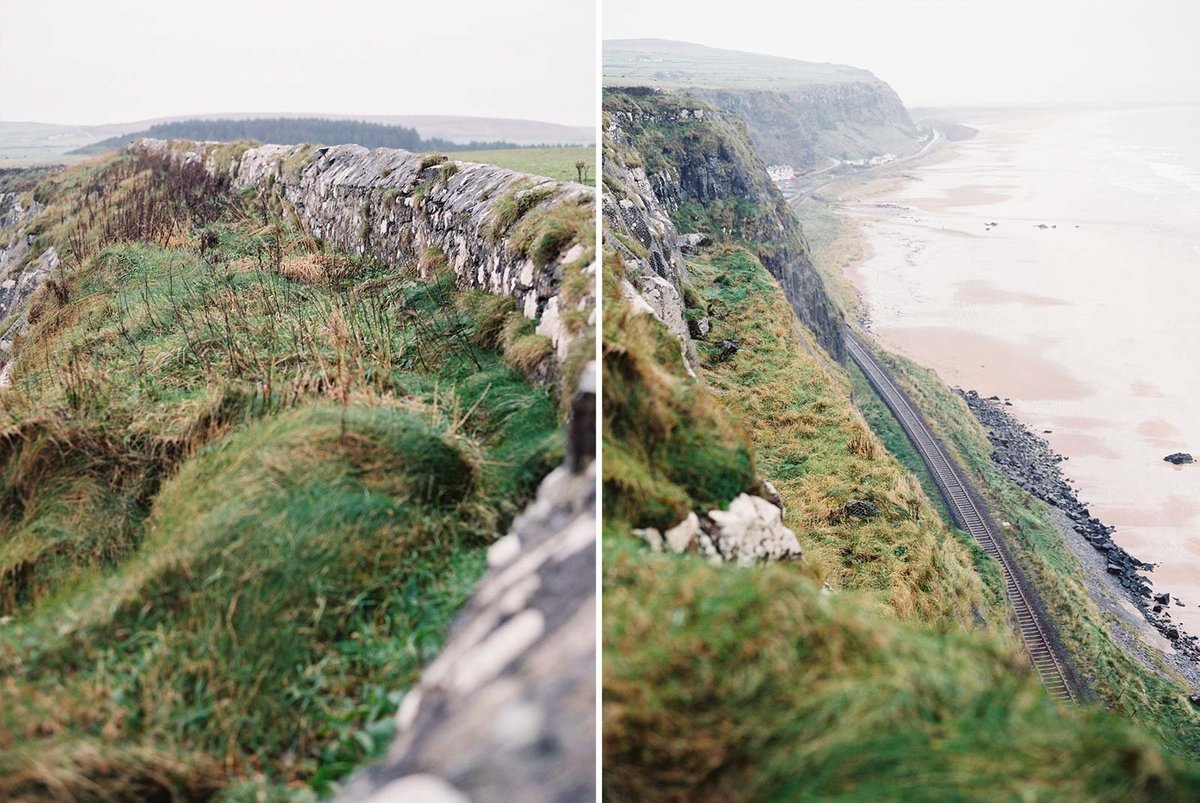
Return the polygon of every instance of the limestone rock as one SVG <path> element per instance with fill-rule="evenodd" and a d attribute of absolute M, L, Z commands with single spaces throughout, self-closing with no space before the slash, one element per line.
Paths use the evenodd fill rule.
<path fill-rule="evenodd" d="M 682 522 L 664 533 L 665 542 L 672 552 L 680 554 L 685 552 L 698 541 L 701 530 L 699 517 L 691 511 Z"/>
<path fill-rule="evenodd" d="M 726 511 L 718 510 L 710 511 L 707 516 L 710 525 L 705 531 L 720 557 L 727 561 L 735 560 L 741 565 L 774 560 L 799 559 L 803 552 L 794 533 L 783 525 L 781 509 L 760 497 L 743 493 L 733 500 Z"/>

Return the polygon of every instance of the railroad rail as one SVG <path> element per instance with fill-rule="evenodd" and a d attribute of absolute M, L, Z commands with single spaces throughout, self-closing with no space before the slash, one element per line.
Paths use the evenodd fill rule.
<path fill-rule="evenodd" d="M 966 481 L 905 395 L 895 384 L 862 340 L 847 329 L 845 337 L 849 354 L 863 372 L 872 387 L 897 419 L 929 470 L 945 502 L 958 524 L 978 542 L 985 552 L 1000 564 L 1007 599 L 1011 606 L 1016 624 L 1031 663 L 1050 696 L 1060 701 L 1075 702 L 1076 698 L 1037 611 L 1028 598 L 1009 557 L 995 533 L 995 525 L 981 503 L 977 503 Z"/>

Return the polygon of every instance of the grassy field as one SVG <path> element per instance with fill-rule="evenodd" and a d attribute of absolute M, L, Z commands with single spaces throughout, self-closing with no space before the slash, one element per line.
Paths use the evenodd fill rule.
<path fill-rule="evenodd" d="M 387 746 L 399 696 L 437 651 L 447 626 L 484 567 L 484 552 L 562 454 L 558 408 L 548 388 L 531 386 L 518 368 L 546 347 L 510 300 L 455 290 L 455 276 L 437 251 L 424 254 L 425 282 L 411 265 L 382 266 L 329 252 L 300 230 L 276 194 L 232 196 L 202 172 L 171 170 L 153 159 L 118 156 L 49 177 L 35 191 L 52 205 L 34 227 L 38 248 L 58 245 L 65 268 L 30 301 L 31 330 L 19 341 L 12 387 L 0 390 L 0 579 L 0 799 L 284 799 L 331 792 L 340 777 Z"/>
<path fill-rule="evenodd" d="M 586 162 L 587 172 L 584 184 L 594 180 L 596 151 L 593 147 L 537 147 L 475 151 L 455 151 L 447 154 L 451 159 L 491 164 L 517 171 L 567 181 L 579 181 L 579 175 L 575 165 L 580 161 Z"/>

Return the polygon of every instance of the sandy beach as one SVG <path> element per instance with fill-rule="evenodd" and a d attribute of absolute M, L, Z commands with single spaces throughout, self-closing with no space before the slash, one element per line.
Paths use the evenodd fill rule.
<path fill-rule="evenodd" d="M 1064 470 L 1094 514 L 1118 529 L 1113 539 L 1140 559 L 1159 565 L 1148 577 L 1157 591 L 1167 591 L 1185 603 L 1172 614 L 1189 632 L 1200 633 L 1200 466 L 1172 466 L 1161 458 L 1174 451 L 1200 451 L 1200 376 L 1192 360 L 1200 339 L 1200 152 L 1187 148 L 1190 132 L 1200 133 L 1200 110 L 1187 107 L 1161 110 L 1021 111 L 963 120 L 981 130 L 975 138 L 949 145 L 926 160 L 849 190 L 838 207 L 862 226 L 862 255 L 846 272 L 860 296 L 871 329 L 885 346 L 934 369 L 949 384 L 1012 400 L 1014 414 L 1069 459 Z"/>

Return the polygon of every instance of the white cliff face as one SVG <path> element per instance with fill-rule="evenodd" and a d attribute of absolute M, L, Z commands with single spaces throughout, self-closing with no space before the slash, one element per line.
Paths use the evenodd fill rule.
<path fill-rule="evenodd" d="M 346 253 L 371 257 L 382 264 L 417 263 L 429 249 L 441 250 L 458 277 L 459 287 L 513 297 L 526 316 L 539 322 L 539 332 L 552 339 L 561 359 L 577 334 L 563 313 L 569 305 L 589 315 L 595 304 L 590 281 L 583 297 L 567 299 L 562 293 L 564 273 L 575 268 L 593 277 L 597 268 L 591 243 L 567 242 L 550 264 L 540 264 L 514 241 L 513 230 L 497 223 L 499 202 L 508 197 L 526 210 L 525 215 L 572 204 L 594 211 L 594 189 L 578 184 L 531 176 L 489 165 L 432 159 L 427 156 L 394 149 L 368 149 L 354 145 L 327 147 L 267 145 L 246 150 L 237 161 L 219 165 L 220 148 L 207 142 L 182 151 L 162 140 L 139 140 L 133 150 L 168 154 L 182 162 L 202 160 L 211 173 L 225 172 L 232 176 L 234 189 L 276 185 L 310 233 Z"/>

